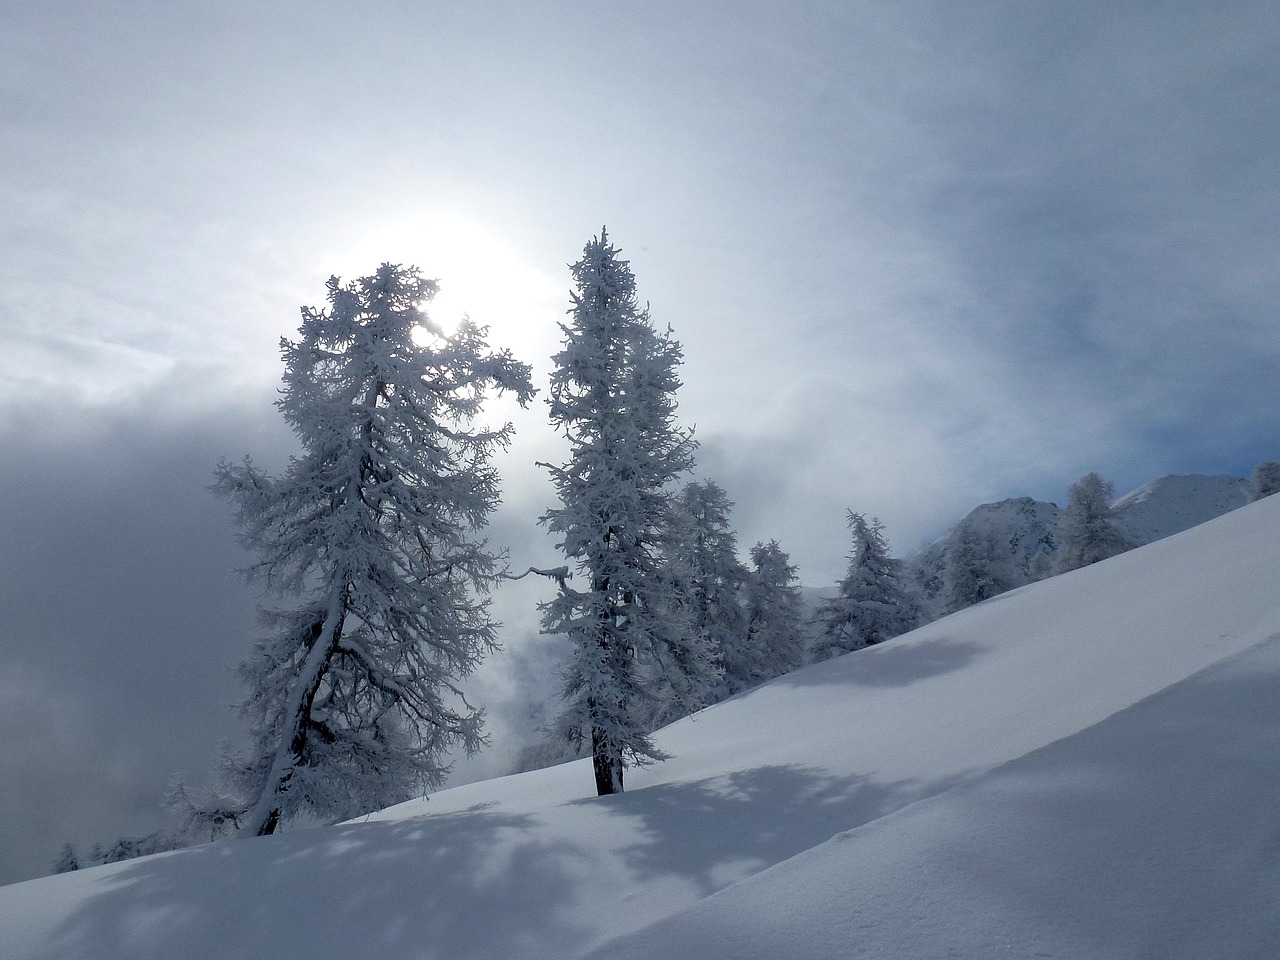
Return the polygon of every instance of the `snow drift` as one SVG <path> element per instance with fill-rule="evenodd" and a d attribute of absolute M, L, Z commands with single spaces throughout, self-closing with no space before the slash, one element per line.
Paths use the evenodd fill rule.
<path fill-rule="evenodd" d="M 222 843 L 0 888 L 0 954 L 13 958 L 459 958 L 691 957 L 1264 957 L 1280 942 L 1280 829 L 1277 824 L 1280 668 L 1280 496 L 1102 563 L 1008 593 L 874 648 L 798 671 L 664 729 L 656 740 L 674 759 L 630 775 L 628 793 L 598 800 L 585 761 L 457 788 L 338 827 Z"/>

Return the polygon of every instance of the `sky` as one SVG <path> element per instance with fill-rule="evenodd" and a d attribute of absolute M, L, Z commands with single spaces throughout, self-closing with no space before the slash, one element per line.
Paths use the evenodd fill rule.
<path fill-rule="evenodd" d="M 680 416 L 700 440 L 698 472 L 729 492 L 741 548 L 776 537 L 811 588 L 832 585 L 844 568 L 846 508 L 880 517 L 898 553 L 939 534 L 977 503 L 1024 494 L 1061 503 L 1070 482 L 1096 469 L 1122 492 L 1163 473 L 1248 473 L 1259 460 L 1279 457 L 1280 221 L 1280 24 L 1270 3 L 813 2 L 368 4 L 193 2 L 100 5 L 56 1 L 10 5 L 0 15 L 0 693 L 0 883 L 44 872 L 61 846 L 152 829 L 170 775 L 204 781 L 220 741 L 239 737 L 234 669 L 253 636 L 255 596 L 233 572 L 246 564 L 227 507 L 207 490 L 216 462 L 251 454 L 262 467 L 279 468 L 295 448 L 275 408 L 280 338 L 296 332 L 299 306 L 321 304 L 327 276 L 364 276 L 384 261 L 416 264 L 442 284 L 437 320 L 468 313 L 532 368 L 543 393 L 526 411 L 498 402 L 486 416 L 514 419 L 518 438 L 498 461 L 506 498 L 489 531 L 517 567 L 558 563 L 553 541 L 535 523 L 555 495 L 538 462 L 565 456 L 546 419 L 545 388 L 569 294 L 568 266 L 604 224 L 635 270 L 640 297 L 685 346 Z M 554 640 L 538 637 L 536 607 L 546 585 L 522 580 L 494 597 L 506 647 L 472 684 L 491 717 L 494 747 L 458 776 L 500 772 L 554 680 Z"/>

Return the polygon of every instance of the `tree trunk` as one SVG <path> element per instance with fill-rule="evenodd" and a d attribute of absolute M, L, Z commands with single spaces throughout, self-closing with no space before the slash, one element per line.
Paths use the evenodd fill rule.
<path fill-rule="evenodd" d="M 282 737 L 261 795 L 249 810 L 243 830 L 250 835 L 264 836 L 274 833 L 279 826 L 282 812 L 278 799 L 287 787 L 294 768 L 303 755 L 312 704 L 341 635 L 346 612 L 342 594 L 340 590 L 334 595 L 308 656 L 290 691 L 288 708 L 289 726 Z"/>
<path fill-rule="evenodd" d="M 598 797 L 623 792 L 623 766 L 621 752 L 596 722 L 598 716 L 596 699 L 588 698 L 588 709 L 592 722 L 591 730 L 593 763 Z M 611 604 L 600 613 L 600 627 L 597 642 L 607 655 L 610 647 L 610 627 L 616 623 L 616 613 Z M 593 590 L 608 596 L 610 588 L 609 577 L 602 577 L 593 582 Z M 606 544 L 612 543 L 617 538 L 611 525 L 606 531 Z"/>
<path fill-rule="evenodd" d="M 592 734 L 593 763 L 598 797 L 623 792 L 623 766 L 621 757 L 600 728 L 593 725 Z"/>
<path fill-rule="evenodd" d="M 274 807 L 269 812 L 265 821 L 255 834 L 259 836 L 271 835 L 277 830 L 279 825 L 281 812 L 279 807 Z"/>

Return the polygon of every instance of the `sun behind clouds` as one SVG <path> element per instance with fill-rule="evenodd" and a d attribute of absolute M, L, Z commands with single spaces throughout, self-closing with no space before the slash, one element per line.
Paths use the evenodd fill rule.
<path fill-rule="evenodd" d="M 465 316 L 477 325 L 489 327 L 492 342 L 511 348 L 518 355 L 541 353 L 555 341 L 567 301 L 568 277 L 557 277 L 535 267 L 489 229 L 467 218 L 451 216 L 404 217 L 381 223 L 352 238 L 346 250 L 325 258 L 324 270 L 346 278 L 367 274 L 383 261 L 416 266 L 439 283 L 439 292 L 424 306 L 431 322 L 446 336 L 454 332 Z M 423 329 L 422 338 L 429 340 L 432 333 Z"/>

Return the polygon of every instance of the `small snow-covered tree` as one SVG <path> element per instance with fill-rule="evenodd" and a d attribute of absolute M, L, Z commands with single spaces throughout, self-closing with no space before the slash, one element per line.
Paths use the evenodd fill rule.
<path fill-rule="evenodd" d="M 598 794 L 622 791 L 624 766 L 662 758 L 648 735 L 659 697 L 674 699 L 673 709 L 693 708 L 717 676 L 714 655 L 690 627 L 678 594 L 679 579 L 671 561 L 675 523 L 671 483 L 691 468 L 694 440 L 675 420 L 681 346 L 669 334 L 658 333 L 637 301 L 633 274 L 603 230 L 571 268 L 575 289 L 551 381 L 551 420 L 570 442 L 570 459 L 562 466 L 548 465 L 562 506 L 548 510 L 541 520 L 561 538 L 560 546 L 586 584 L 580 589 L 563 582 L 557 597 L 542 606 L 544 631 L 567 636 L 572 650 L 563 672 L 565 708 L 555 727 L 569 741 L 590 744 Z"/>
<path fill-rule="evenodd" d="M 811 658 L 816 661 L 885 641 L 915 627 L 919 617 L 918 608 L 907 588 L 902 562 L 890 556 L 880 520 L 873 518 L 869 523 L 865 517 L 850 510 L 847 515 L 853 543 L 846 575 L 838 585 L 837 595 L 821 604 L 815 617 L 820 631 L 814 643 Z"/>
<path fill-rule="evenodd" d="M 112 863 L 209 842 L 235 832 L 245 812 L 245 805 L 237 800 L 208 793 L 192 797 L 179 777 L 174 783 L 165 803 L 171 812 L 177 815 L 178 822 L 175 828 L 158 830 L 145 836 L 126 836 L 105 844 L 96 842 L 85 857 L 81 857 L 72 844 L 67 844 L 54 865 L 54 873 L 60 873 L 105 863 Z"/>
<path fill-rule="evenodd" d="M 750 551 L 752 564 L 745 592 L 749 639 L 748 646 L 757 655 L 756 682 L 762 682 L 796 669 L 803 663 L 806 642 L 802 624 L 803 619 L 802 602 L 795 567 L 790 564 L 789 557 L 776 540 L 757 544 Z"/>
<path fill-rule="evenodd" d="M 81 869 L 80 857 L 72 844 L 67 843 L 53 864 L 53 873 L 60 874 Z"/>
<path fill-rule="evenodd" d="M 679 502 L 682 524 L 676 554 L 682 562 L 685 581 L 685 602 L 690 612 L 693 628 L 719 659 L 722 670 L 721 686 L 716 699 L 735 694 L 759 682 L 759 655 L 749 647 L 747 621 L 741 595 L 749 577 L 736 552 L 736 537 L 729 524 L 729 512 L 733 505 L 724 490 L 712 480 L 688 483 L 681 492 Z"/>
<path fill-rule="evenodd" d="M 942 578 L 942 611 L 947 614 L 952 613 L 1006 592 L 1010 587 L 1011 573 L 1009 569 L 1010 561 L 1006 551 L 1002 552 L 993 535 L 969 523 L 961 523 L 952 534 L 946 550 Z"/>
<path fill-rule="evenodd" d="M 115 863 L 176 849 L 186 845 L 181 838 L 166 830 L 159 830 L 143 836 L 123 837 L 106 846 L 95 844 L 85 865 L 94 865 Z"/>
<path fill-rule="evenodd" d="M 1109 481 L 1105 481 L 1095 472 L 1089 472 L 1069 488 L 1067 505 L 1059 519 L 1057 534 L 1058 550 L 1055 566 L 1057 574 L 1075 570 L 1131 549 L 1134 545 L 1121 526 L 1111 505 L 1113 497 L 1113 484 Z"/>
<path fill-rule="evenodd" d="M 249 691 L 241 711 L 251 725 L 252 747 L 247 756 L 227 762 L 230 781 L 247 801 L 241 828 L 251 834 L 268 834 L 302 813 L 328 822 L 403 800 L 441 782 L 452 747 L 473 751 L 482 744 L 481 713 L 465 702 L 456 685 L 497 642 L 484 597 L 501 562 L 477 536 L 498 501 L 498 481 L 490 456 L 509 441 L 513 427 L 473 428 L 487 390 L 511 391 L 523 406 L 532 394 L 528 367 L 487 346 L 485 329 L 466 321 L 447 337 L 422 309 L 438 288 L 415 269 L 385 263 L 374 274 L 346 284 L 329 279 L 327 309 L 304 308 L 297 341 L 281 340 L 286 372 L 278 406 L 302 448 L 280 477 L 267 476 L 246 459 L 242 466 L 219 465 L 214 491 L 235 504 L 242 542 L 258 555 L 247 575 L 289 606 L 263 614 L 270 634 L 258 641 L 239 671 Z"/>
<path fill-rule="evenodd" d="M 1247 491 L 1247 495 L 1250 502 L 1255 502 L 1280 491 L 1280 462 L 1269 460 L 1262 461 L 1256 466 Z"/>

